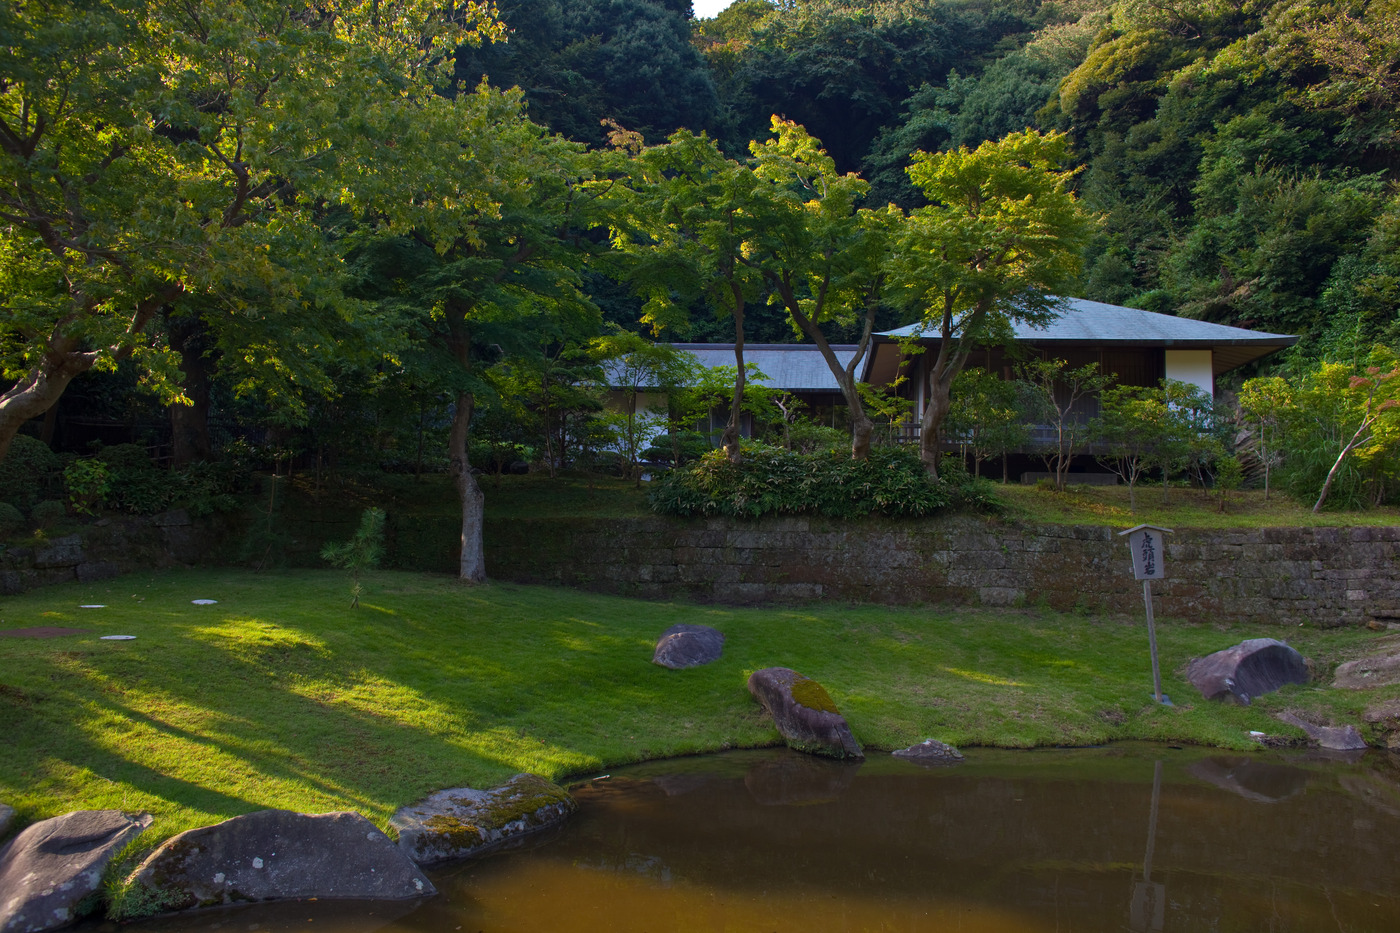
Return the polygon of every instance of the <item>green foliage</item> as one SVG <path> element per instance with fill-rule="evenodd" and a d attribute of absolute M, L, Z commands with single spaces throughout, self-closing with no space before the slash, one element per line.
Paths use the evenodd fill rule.
<path fill-rule="evenodd" d="M 0 461 L 0 495 L 6 503 L 23 508 L 28 508 L 54 488 L 54 483 L 59 467 L 59 459 L 49 447 L 37 438 L 21 434 L 15 436 L 6 455 Z"/>
<path fill-rule="evenodd" d="M 0 502 L 0 535 L 10 535 L 22 529 L 24 525 L 24 515 L 14 506 L 7 502 Z"/>
<path fill-rule="evenodd" d="M 790 450 L 804 454 L 823 453 L 837 451 L 848 443 L 849 435 L 847 431 L 820 424 L 804 418 L 798 418 L 788 428 L 786 434 L 787 443 Z"/>
<path fill-rule="evenodd" d="M 136 514 L 154 514 L 167 508 L 178 489 L 178 479 L 168 472 L 158 469 L 152 462 L 145 448 L 136 444 L 123 444 L 99 449 L 95 456 L 108 468 L 110 488 L 106 500 L 117 509 Z"/>
<path fill-rule="evenodd" d="M 69 502 L 74 511 L 81 514 L 94 515 L 104 504 L 110 491 L 110 470 L 102 461 L 90 458 L 72 461 L 64 470 L 63 479 Z"/>
<path fill-rule="evenodd" d="M 874 447 L 868 460 L 854 460 L 838 451 L 803 454 L 749 444 L 742 463 L 733 463 L 720 451 L 712 451 L 691 467 L 675 470 L 652 486 L 651 503 L 658 512 L 683 516 L 718 515 L 755 518 L 768 514 L 817 514 L 840 518 L 852 518 L 876 514 L 895 516 L 923 516 L 951 506 L 957 498 L 952 486 L 929 478 L 915 453 L 900 447 Z"/>
<path fill-rule="evenodd" d="M 43 530 L 50 529 L 67 516 L 67 510 L 62 501 L 54 500 L 44 500 L 35 504 L 30 513 L 30 519 L 36 528 Z"/>
<path fill-rule="evenodd" d="M 358 608 L 362 590 L 361 577 L 363 573 L 378 566 L 385 552 L 385 512 L 375 507 L 363 511 L 359 527 L 350 540 L 339 544 L 328 543 L 322 548 L 321 557 L 334 566 L 347 570 L 351 578 L 352 608 Z"/>

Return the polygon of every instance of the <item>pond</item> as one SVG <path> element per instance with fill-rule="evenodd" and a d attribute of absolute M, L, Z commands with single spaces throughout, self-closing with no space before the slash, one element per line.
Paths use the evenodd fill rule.
<path fill-rule="evenodd" d="M 1400 763 L 1384 751 L 1350 759 L 1270 750 L 1248 755 L 1167 746 L 1117 745 L 1091 749 L 1018 751 L 971 749 L 962 765 L 928 769 L 881 755 L 861 764 L 841 764 L 781 750 L 735 752 L 621 768 L 576 786 L 579 814 L 551 837 L 523 849 L 431 872 L 441 896 L 412 906 L 310 904 L 214 912 L 123 928 L 134 933 L 316 929 L 337 933 L 368 931 L 551 931 L 996 931 L 1381 931 L 1400 930 Z"/>

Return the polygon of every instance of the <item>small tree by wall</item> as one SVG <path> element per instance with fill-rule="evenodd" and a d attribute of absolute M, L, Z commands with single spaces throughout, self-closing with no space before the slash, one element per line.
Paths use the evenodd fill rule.
<path fill-rule="evenodd" d="M 1032 360 L 1018 367 L 1020 378 L 1032 388 L 1033 416 L 1039 424 L 1049 425 L 1051 436 L 1039 445 L 1040 455 L 1055 478 L 1056 489 L 1063 492 L 1072 458 L 1085 449 L 1091 438 L 1091 421 L 1083 416 L 1081 403 L 1109 386 L 1115 378 L 1110 374 L 1100 373 L 1096 362 L 1069 370 L 1065 359 Z"/>

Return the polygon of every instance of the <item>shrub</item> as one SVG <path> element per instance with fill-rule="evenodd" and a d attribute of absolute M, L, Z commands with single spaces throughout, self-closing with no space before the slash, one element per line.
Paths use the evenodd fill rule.
<path fill-rule="evenodd" d="M 70 462 L 64 471 L 64 484 L 71 505 L 74 511 L 84 514 L 95 514 L 105 500 L 110 490 L 110 472 L 105 464 L 95 459 L 81 459 Z"/>
<path fill-rule="evenodd" d="M 24 516 L 15 506 L 5 502 L 0 502 L 0 534 L 7 535 L 22 530 L 24 523 Z"/>
<path fill-rule="evenodd" d="M 63 502 L 56 500 L 45 500 L 37 503 L 30 512 L 30 518 L 35 527 L 42 529 L 51 528 L 66 516 L 67 510 Z"/>
<path fill-rule="evenodd" d="M 915 451 L 899 447 L 878 447 L 865 461 L 852 460 L 844 450 L 802 455 L 761 445 L 745 446 L 743 463 L 733 464 L 717 449 L 692 466 L 671 472 L 651 488 L 652 508 L 664 514 L 757 517 L 772 513 L 787 514 L 814 513 L 842 519 L 875 514 L 894 516 L 924 516 L 947 507 L 959 498 L 955 486 L 930 480 Z"/>
<path fill-rule="evenodd" d="M 22 509 L 30 507 L 47 493 L 56 489 L 56 478 L 60 464 L 57 455 L 45 444 L 36 438 L 19 433 L 13 439 L 6 455 L 0 462 L 0 494 L 5 502 Z"/>
<path fill-rule="evenodd" d="M 145 447 L 135 444 L 122 444 L 102 448 L 95 455 L 109 470 L 109 490 L 107 501 L 116 508 L 135 514 L 151 514 L 162 511 L 169 506 L 175 490 L 171 475 L 153 465 Z"/>
<path fill-rule="evenodd" d="M 359 527 L 350 540 L 339 544 L 327 543 L 321 551 L 321 557 L 333 565 L 348 571 L 351 577 L 352 608 L 357 608 L 362 591 L 360 576 L 363 572 L 378 566 L 384 554 L 385 512 L 377 508 L 364 509 Z"/>

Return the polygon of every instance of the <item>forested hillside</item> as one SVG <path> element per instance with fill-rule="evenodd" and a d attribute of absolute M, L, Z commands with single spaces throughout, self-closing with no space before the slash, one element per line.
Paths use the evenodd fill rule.
<path fill-rule="evenodd" d="M 959 286 L 989 272 L 972 258 L 935 269 L 984 205 L 937 181 L 964 146 L 1037 172 L 1074 196 L 1036 241 L 1053 276 L 1026 276 L 1012 266 L 975 301 L 979 314 L 1040 289 L 1303 337 L 1297 348 L 1264 364 L 1298 380 L 1336 361 L 1335 387 L 1375 386 L 1347 404 L 1363 428 L 1400 369 L 1372 349 L 1400 343 L 1400 0 L 879 0 L 739 0 L 714 19 L 694 20 L 687 0 L 498 0 L 447 14 L 432 0 L 337 0 L 325 7 L 268 0 L 61 0 L 0 10 L 0 303 L 0 456 L 17 431 L 74 454 L 95 441 L 136 441 L 181 465 L 210 459 L 242 437 L 261 463 L 365 461 L 400 470 L 528 460 L 555 465 L 609 446 L 601 399 L 621 337 L 724 341 L 855 340 L 866 332 L 929 319 L 932 295 L 967 297 Z M 1324 475 L 1338 441 L 1329 435 L 1315 446 Z"/>
<path fill-rule="evenodd" d="M 458 71 L 525 88 L 532 117 L 576 140 L 602 145 L 608 118 L 656 143 L 679 126 L 710 133 L 734 156 L 743 156 L 774 113 L 802 124 L 823 143 L 841 171 L 858 171 L 872 185 L 867 204 L 892 201 L 907 209 L 921 203 L 905 172 L 912 151 L 972 146 L 1027 127 L 1069 131 L 1074 139 L 1081 197 L 1105 219 L 1102 232 L 1089 249 L 1079 293 L 1084 297 L 1254 328 L 1307 335 L 1302 354 L 1315 356 L 1397 339 L 1395 306 L 1400 295 L 1400 206 L 1392 187 L 1400 167 L 1400 7 L 1395 1 L 1320 4 L 1304 0 L 1046 1 L 1026 0 L 883 0 L 740 0 L 712 20 L 686 20 L 685 2 L 511 0 L 499 6 L 512 40 L 470 51 Z M 792 339 L 790 328 L 759 323 L 762 339 Z"/>

